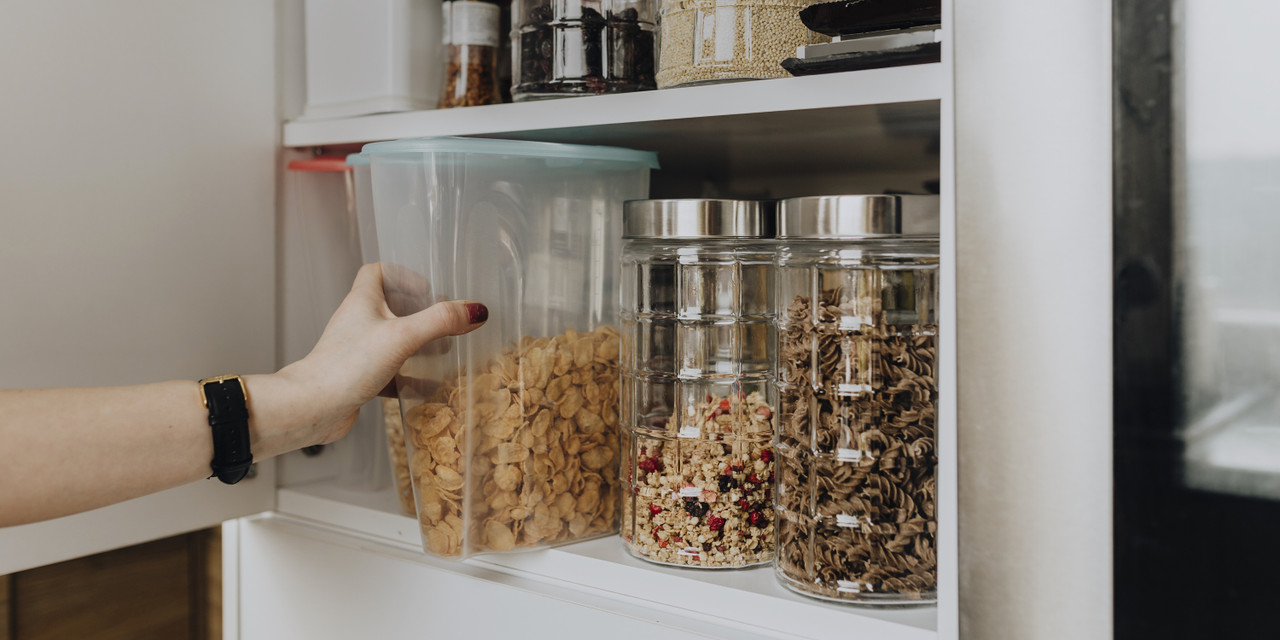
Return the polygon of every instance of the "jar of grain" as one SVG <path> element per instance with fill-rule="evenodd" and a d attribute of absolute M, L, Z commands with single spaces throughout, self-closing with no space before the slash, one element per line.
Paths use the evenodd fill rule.
<path fill-rule="evenodd" d="M 827 37 L 809 30 L 798 17 L 800 10 L 816 2 L 809 0 L 661 0 L 659 15 L 659 67 L 656 79 L 658 88 L 738 80 L 788 77 L 789 73 L 780 64 L 782 60 L 795 56 L 798 46 L 827 41 Z"/>
<path fill-rule="evenodd" d="M 935 427 L 937 406 L 938 197 L 874 195 L 800 198 L 780 202 L 778 217 L 777 285 L 778 367 L 778 561 L 774 569 L 783 585 L 802 594 L 833 600 L 885 606 L 936 601 L 936 465 Z"/>
<path fill-rule="evenodd" d="M 773 215 L 762 203 L 727 200 L 652 200 L 628 202 L 624 209 L 623 284 L 621 305 L 622 345 L 623 514 L 622 537 L 630 553 L 651 562 L 701 568 L 743 567 L 771 561 L 776 540 L 773 505 L 773 301 L 772 297 Z"/>

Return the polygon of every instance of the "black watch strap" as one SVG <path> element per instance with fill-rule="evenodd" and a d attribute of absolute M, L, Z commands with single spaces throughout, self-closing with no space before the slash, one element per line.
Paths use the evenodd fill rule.
<path fill-rule="evenodd" d="M 238 376 L 230 375 L 204 379 L 199 382 L 203 402 L 208 410 L 214 453 L 211 463 L 212 475 L 227 484 L 234 484 L 244 478 L 253 463 L 249 437 L 247 399 L 242 379 Z"/>

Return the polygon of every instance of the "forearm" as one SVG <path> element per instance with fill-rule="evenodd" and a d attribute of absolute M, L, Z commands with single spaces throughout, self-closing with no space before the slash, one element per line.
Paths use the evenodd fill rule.
<path fill-rule="evenodd" d="M 196 381 L 176 381 L 125 387 L 61 389 L 0 390 L 0 405 L 6 414 L 0 421 L 0 526 L 37 521 L 107 505 L 208 477 L 213 451 L 207 410 L 203 407 Z M 299 395 L 280 374 L 245 376 L 249 404 L 251 448 L 257 461 L 309 444 L 315 430 L 307 429 L 316 418 L 291 397 Z"/>

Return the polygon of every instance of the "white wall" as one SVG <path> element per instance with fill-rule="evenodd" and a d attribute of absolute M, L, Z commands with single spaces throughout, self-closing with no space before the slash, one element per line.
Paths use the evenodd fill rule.
<path fill-rule="evenodd" d="M 960 613 L 961 637 L 985 640 L 1059 638 L 1106 639 L 1112 635 L 1112 503 L 1111 2 L 1029 2 L 1014 0 L 958 0 L 954 1 L 956 254 L 957 266 Z"/>
<path fill-rule="evenodd" d="M 0 299 L 0 387 L 105 385 L 271 371 L 275 364 L 275 188 L 277 139 L 274 3 L 255 0 L 176 2 L 161 0 L 102 2 L 0 2 Z M 163 496 L 165 509 L 146 510 L 134 502 L 51 523 L 0 530 L 0 572 L 213 524 L 250 506 L 222 487 L 197 482 L 194 493 Z"/>

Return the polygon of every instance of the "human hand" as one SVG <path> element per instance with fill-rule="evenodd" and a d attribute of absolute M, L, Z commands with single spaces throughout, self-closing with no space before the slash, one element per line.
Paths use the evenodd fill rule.
<path fill-rule="evenodd" d="M 294 419 L 286 422 L 287 428 L 274 435 L 260 434 L 263 438 L 274 438 L 255 445 L 255 454 L 260 449 L 286 451 L 311 445 L 333 442 L 346 434 L 354 424 L 360 407 L 380 393 L 389 389 L 395 375 L 406 360 L 432 341 L 449 336 L 463 335 L 479 327 L 487 320 L 488 310 L 482 303 L 463 301 L 445 301 L 404 317 L 397 317 L 389 307 L 383 293 L 382 269 L 380 264 L 369 264 L 360 269 L 351 290 L 330 320 L 317 344 L 306 357 L 285 367 L 272 376 L 254 376 L 247 380 L 252 403 L 260 387 L 268 388 L 273 397 L 284 397 Z M 265 410 L 275 412 L 280 407 L 268 406 Z M 279 424 L 265 415 L 264 422 Z"/>

